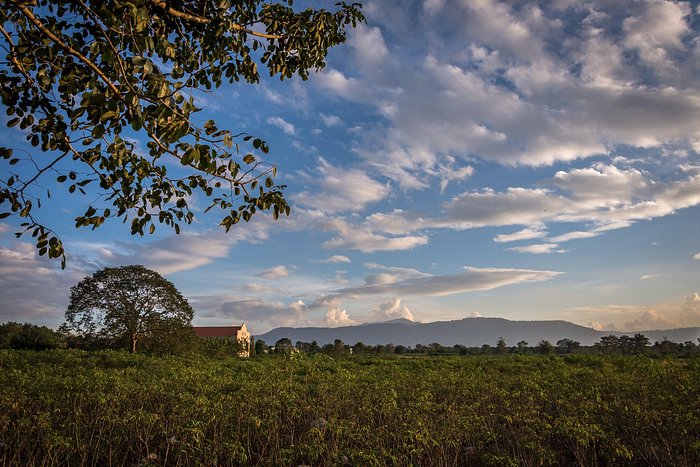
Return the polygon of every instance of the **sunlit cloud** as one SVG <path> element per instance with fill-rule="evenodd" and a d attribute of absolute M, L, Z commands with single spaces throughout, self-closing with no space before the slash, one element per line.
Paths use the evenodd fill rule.
<path fill-rule="evenodd" d="M 257 276 L 263 279 L 270 280 L 277 280 L 288 276 L 289 272 L 287 267 L 283 265 L 278 265 L 274 267 L 257 274 Z"/>
<path fill-rule="evenodd" d="M 464 272 L 450 275 L 431 275 L 423 273 L 407 275 L 402 272 L 397 273 L 390 271 L 377 275 L 368 276 L 364 284 L 357 286 L 341 289 L 335 292 L 337 295 L 357 297 L 363 295 L 433 296 L 445 296 L 477 291 L 491 290 L 500 287 L 531 282 L 538 282 L 553 279 L 562 272 L 519 269 L 484 268 L 466 267 Z"/>
<path fill-rule="evenodd" d="M 280 117 L 270 117 L 267 121 L 268 123 L 277 127 L 281 129 L 284 133 L 292 136 L 296 134 L 296 130 L 294 125 L 288 122 Z"/>

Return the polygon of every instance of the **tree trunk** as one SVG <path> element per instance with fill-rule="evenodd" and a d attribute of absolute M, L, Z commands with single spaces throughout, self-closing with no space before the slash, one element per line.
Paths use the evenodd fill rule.
<path fill-rule="evenodd" d="M 136 335 L 132 336 L 132 345 L 131 352 L 134 353 L 136 352 L 137 340 Z"/>

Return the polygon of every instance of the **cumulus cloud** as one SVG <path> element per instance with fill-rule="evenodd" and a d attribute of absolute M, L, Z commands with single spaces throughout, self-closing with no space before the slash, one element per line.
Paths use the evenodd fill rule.
<path fill-rule="evenodd" d="M 341 126 L 342 122 L 341 118 L 335 115 L 327 115 L 323 113 L 320 113 L 320 117 L 323 123 L 326 127 L 334 127 Z"/>
<path fill-rule="evenodd" d="M 314 181 L 318 188 L 313 191 L 303 191 L 292 196 L 292 200 L 304 207 L 318 210 L 325 213 L 346 212 L 356 212 L 362 209 L 367 205 L 384 199 L 390 192 L 389 187 L 371 178 L 363 170 L 338 167 L 331 164 L 323 158 L 319 158 Z"/>
<path fill-rule="evenodd" d="M 267 119 L 268 123 L 273 125 L 281 129 L 285 134 L 292 135 L 296 135 L 296 130 L 294 125 L 288 122 L 280 117 L 271 117 Z"/>
<path fill-rule="evenodd" d="M 587 315 L 595 318 L 590 320 L 588 326 L 597 329 L 618 330 L 628 332 L 632 332 L 648 330 L 659 330 L 686 327 L 700 327 L 700 293 L 691 293 L 682 301 L 663 303 L 652 305 L 611 305 L 587 307 L 580 307 L 573 310 L 575 316 Z M 610 323 L 605 325 L 600 324 L 604 322 Z"/>
<path fill-rule="evenodd" d="M 661 313 L 654 309 L 650 309 L 634 319 L 625 323 L 623 328 L 628 331 L 638 331 L 664 329 L 670 329 L 678 327 L 678 322 L 669 319 Z"/>
<path fill-rule="evenodd" d="M 607 231 L 629 227 L 637 222 L 673 214 L 679 210 L 700 204 L 700 175 L 690 172 L 683 172 L 678 179 L 661 179 L 646 172 L 632 169 L 622 170 L 610 165 L 594 164 L 589 168 L 560 171 L 549 181 L 552 187 L 512 187 L 499 191 L 489 188 L 457 194 L 443 204 L 442 212 L 430 217 L 417 213 L 396 209 L 388 213 L 376 213 L 369 216 L 359 228 L 367 230 L 367 234 L 380 235 L 388 233 L 398 237 L 436 229 L 468 229 L 517 225 L 530 226 L 510 234 L 497 235 L 494 240 L 501 243 L 534 238 L 544 238 L 541 244 L 510 248 L 514 251 L 537 253 L 560 252 L 558 244 L 579 239 L 596 237 Z M 546 230 L 551 223 L 586 223 L 588 230 L 576 230 L 547 238 Z"/>
<path fill-rule="evenodd" d="M 325 324 L 330 327 L 347 326 L 355 324 L 355 321 L 350 318 L 346 310 L 341 307 L 340 299 L 331 299 L 326 302 L 327 310 L 325 316 Z"/>
<path fill-rule="evenodd" d="M 288 276 L 289 272 L 286 266 L 282 265 L 278 265 L 274 267 L 260 273 L 256 276 L 268 280 L 275 280 L 283 278 Z"/>
<path fill-rule="evenodd" d="M 646 0 L 632 3 L 592 1 L 576 4 L 576 21 L 566 21 L 570 8 L 563 9 L 560 3 L 481 1 L 448 2 L 433 0 L 417 5 L 387 1 L 366 10 L 371 24 L 351 33 L 347 63 L 321 74 L 314 82 L 333 95 L 373 107 L 383 119 L 366 132 L 356 151 L 375 169 L 407 189 L 427 188 L 434 179 L 444 185 L 441 169 L 449 167 L 448 155 L 462 161 L 474 157 L 505 164 L 537 166 L 607 154 L 621 145 L 663 149 L 676 143 L 691 144 L 700 139 L 700 90 L 697 85 L 699 51 L 687 3 Z M 384 40 L 390 35 L 403 38 L 401 45 Z M 419 8 L 424 14 L 410 14 Z"/>
<path fill-rule="evenodd" d="M 694 255 L 693 258 L 693 259 L 698 260 L 700 260 L 700 253 L 698 253 Z"/>
<path fill-rule="evenodd" d="M 379 322 L 402 318 L 413 321 L 414 319 L 413 314 L 406 305 L 401 305 L 401 299 L 396 297 L 390 297 L 388 301 L 380 303 L 372 312 L 372 320 Z"/>
<path fill-rule="evenodd" d="M 366 226 L 357 226 L 340 219 L 336 219 L 328 221 L 324 225 L 324 229 L 334 231 L 338 235 L 323 243 L 324 247 L 329 249 L 338 248 L 355 249 L 366 253 L 370 253 L 378 251 L 387 251 L 408 250 L 427 243 L 429 239 L 423 235 L 388 236 L 376 233 Z"/>

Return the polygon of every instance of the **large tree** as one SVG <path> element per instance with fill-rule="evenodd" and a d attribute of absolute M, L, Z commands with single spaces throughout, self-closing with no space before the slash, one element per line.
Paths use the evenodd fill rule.
<path fill-rule="evenodd" d="M 198 122 L 195 114 L 200 110 L 192 90 L 217 88 L 223 81 L 256 83 L 260 79 L 258 65 L 266 67 L 270 75 L 285 79 L 297 75 L 306 80 L 310 71 L 323 68 L 328 48 L 345 41 L 345 29 L 363 19 L 359 4 L 336 3 L 335 12 L 322 9 L 294 9 L 290 0 L 71 0 L 0 0 L 0 45 L 6 53 L 0 60 L 0 94 L 10 127 L 19 127 L 37 152 L 22 152 L 0 145 L 0 159 L 4 165 L 0 182 L 0 219 L 16 214 L 23 219 L 20 235 L 29 232 L 34 236 L 40 254 L 66 261 L 63 246 L 55 232 L 37 218 L 37 208 L 49 197 L 52 178 L 65 185 L 70 193 L 90 194 L 84 213 L 75 219 L 77 227 L 97 228 L 110 218 L 129 219 L 131 234 L 153 233 L 158 222 L 179 231 L 181 224 L 194 220 L 187 199 L 196 191 L 208 197 L 210 206 L 223 210 L 220 224 L 227 231 L 241 219 L 248 221 L 256 211 L 271 211 L 274 217 L 290 212 L 281 187 L 274 182 L 275 168 L 260 157 L 269 150 L 265 142 L 246 133 L 220 128 L 214 121 Z M 138 140 L 146 149 L 138 149 Z"/>
<path fill-rule="evenodd" d="M 193 309 L 173 284 L 156 272 L 139 265 L 114 268 L 104 268 L 85 278 L 71 289 L 70 302 L 66 312 L 66 322 L 62 328 L 87 339 L 105 339 L 111 342 L 128 342 L 132 352 L 136 351 L 139 343 L 145 340 L 169 339 L 175 334 L 191 329 L 191 321 L 193 317 Z"/>

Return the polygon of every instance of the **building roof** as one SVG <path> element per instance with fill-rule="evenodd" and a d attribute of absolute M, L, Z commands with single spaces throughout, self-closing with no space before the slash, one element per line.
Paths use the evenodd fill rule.
<path fill-rule="evenodd" d="M 195 326 L 194 329 L 197 337 L 237 337 L 237 333 L 241 330 L 242 326 L 209 326 L 199 327 Z"/>

